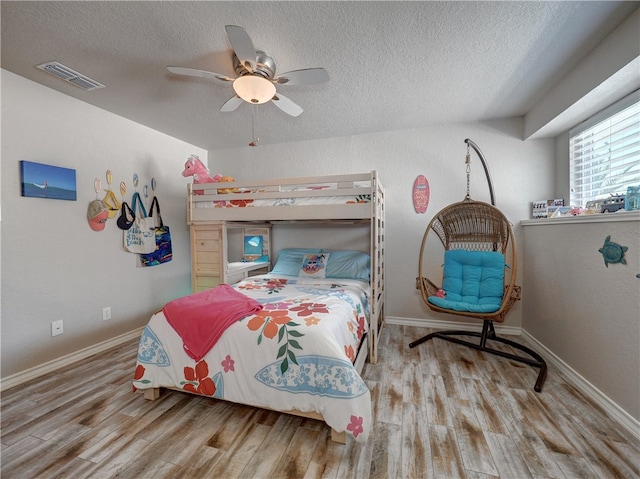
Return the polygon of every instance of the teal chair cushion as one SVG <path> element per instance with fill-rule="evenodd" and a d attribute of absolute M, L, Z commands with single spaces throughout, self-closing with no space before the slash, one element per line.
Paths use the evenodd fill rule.
<path fill-rule="evenodd" d="M 445 293 L 445 297 L 433 296 L 428 297 L 429 302 L 441 308 L 463 312 L 486 313 L 491 313 L 500 309 L 503 297 L 505 266 L 504 255 L 498 252 L 455 250 L 445 251 L 445 257 L 442 288 Z"/>

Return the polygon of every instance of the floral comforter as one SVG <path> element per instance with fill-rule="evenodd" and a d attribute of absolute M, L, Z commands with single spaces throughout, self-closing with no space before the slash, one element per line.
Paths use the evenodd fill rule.
<path fill-rule="evenodd" d="M 247 199 L 207 201 L 199 201 L 194 198 L 196 208 L 235 208 L 254 207 L 277 206 L 304 206 L 311 205 L 316 206 L 321 205 L 325 205 L 367 203 L 371 202 L 371 194 L 361 194 L 363 195 L 345 196 L 309 197 L 287 197 L 272 199 Z"/>
<path fill-rule="evenodd" d="M 233 286 L 236 290 L 259 301 L 264 308 L 256 314 L 243 318 L 229 327 L 202 360 L 196 362 L 184 352 L 182 339 L 169 324 L 161 311 L 152 316 L 140 339 L 133 385 L 135 389 L 170 387 L 234 402 L 284 411 L 319 412 L 330 427 L 339 432 L 345 431 L 359 441 L 366 440 L 371 429 L 371 400 L 368 388 L 354 367 L 353 363 L 364 335 L 368 329 L 368 283 L 356 280 L 308 279 L 263 275 L 249 278 Z"/>

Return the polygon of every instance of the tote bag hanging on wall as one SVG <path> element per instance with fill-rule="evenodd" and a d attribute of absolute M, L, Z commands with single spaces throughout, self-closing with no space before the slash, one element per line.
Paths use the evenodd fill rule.
<path fill-rule="evenodd" d="M 164 225 L 160 212 L 159 201 L 158 203 L 157 197 L 154 197 L 150 208 L 150 217 L 154 219 L 156 225 L 154 229 L 155 237 L 155 251 L 149 254 L 141 254 L 140 258 L 142 266 L 153 266 L 171 261 L 172 257 L 172 248 L 170 231 L 169 227 Z M 154 216 L 154 205 L 158 216 Z"/>
<path fill-rule="evenodd" d="M 155 222 L 152 217 L 148 217 L 138 191 L 133 195 L 132 202 L 132 209 L 135 215 L 135 220 L 129 229 L 123 232 L 123 246 L 126 251 L 133 253 L 140 253 L 142 254 L 151 253 L 156 249 L 155 238 Z"/>

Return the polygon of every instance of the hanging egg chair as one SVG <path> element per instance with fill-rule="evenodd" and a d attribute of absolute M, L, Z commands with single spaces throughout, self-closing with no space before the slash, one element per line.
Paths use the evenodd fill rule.
<path fill-rule="evenodd" d="M 466 138 L 467 192 L 464 200 L 447 206 L 435 214 L 425 231 L 420 250 L 418 275 L 416 284 L 426 305 L 433 311 L 460 316 L 482 321 L 482 331 L 447 330 L 431 333 L 409 344 L 413 348 L 433 338 L 437 338 L 530 365 L 540 370 L 533 390 L 541 392 L 546 377 L 547 367 L 542 357 L 534 351 L 516 342 L 497 336 L 493 322 L 502 323 L 513 306 L 521 297 L 521 287 L 516 285 L 517 263 L 517 249 L 511 224 L 504 214 L 496 207 L 490 175 L 484 156 L 475 143 Z M 482 161 L 490 192 L 491 204 L 471 199 L 469 191 L 471 154 L 470 146 Z M 514 354 L 504 347 L 497 349 L 491 346 L 491 342 L 501 343 L 527 355 Z M 438 265 L 444 265 L 436 274 L 431 270 Z M 468 337 L 480 338 L 478 342 L 471 342 Z M 442 258 L 444 249 L 444 263 Z"/>

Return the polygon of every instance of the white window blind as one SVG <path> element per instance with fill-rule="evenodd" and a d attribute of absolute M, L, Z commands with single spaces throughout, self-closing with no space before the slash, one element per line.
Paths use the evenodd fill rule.
<path fill-rule="evenodd" d="M 613 194 L 625 194 L 628 186 L 640 186 L 640 89 L 621 100 L 570 131 L 570 205 L 585 207 L 587 201 L 609 198 Z"/>

